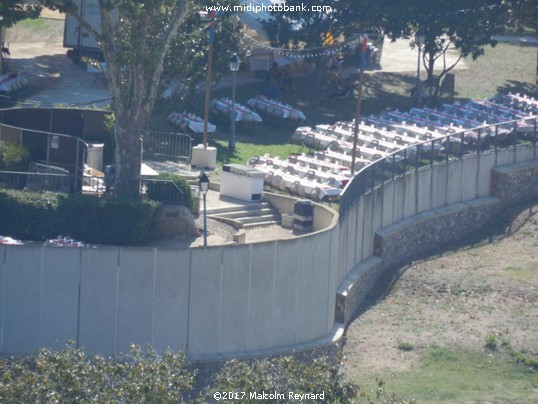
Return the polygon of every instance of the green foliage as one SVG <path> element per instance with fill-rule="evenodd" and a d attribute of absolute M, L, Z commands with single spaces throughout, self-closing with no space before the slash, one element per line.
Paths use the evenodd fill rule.
<path fill-rule="evenodd" d="M 250 362 L 234 360 L 227 362 L 221 371 L 215 378 L 213 385 L 206 393 L 207 400 L 212 400 L 214 393 L 226 391 L 247 392 L 247 397 L 233 401 L 237 403 L 247 403 L 252 401 L 248 395 L 251 392 L 276 392 L 286 394 L 284 399 L 270 400 L 276 403 L 289 403 L 288 392 L 320 394 L 324 391 L 324 399 L 314 399 L 307 402 L 350 403 L 358 396 L 358 387 L 345 379 L 335 366 L 331 365 L 327 358 L 314 359 L 308 362 L 302 362 L 291 356 L 270 359 L 261 359 Z"/>
<path fill-rule="evenodd" d="M 508 8 L 503 0 L 479 0 L 471 2 L 464 0 L 409 0 L 396 2 L 392 0 L 346 0 L 345 3 L 356 3 L 351 14 L 359 21 L 363 21 L 363 25 L 379 27 L 382 32 L 392 40 L 403 38 L 414 38 L 418 31 L 424 38 L 422 47 L 423 55 L 422 64 L 428 74 L 428 83 L 436 89 L 441 79 L 454 66 L 444 64 L 436 80 L 434 76 L 435 63 L 445 61 L 444 56 L 449 47 L 454 47 L 459 53 L 461 57 L 471 57 L 475 60 L 484 54 L 485 45 L 495 45 L 496 41 L 491 36 L 503 32 L 508 16 Z"/>
<path fill-rule="evenodd" d="M 179 79 L 185 88 L 177 94 L 175 106 L 177 110 L 177 101 L 182 102 L 185 108 L 192 110 L 195 90 L 200 81 L 204 80 L 206 76 L 209 45 L 208 34 L 208 21 L 201 21 L 198 11 L 206 11 L 206 6 L 215 6 L 214 0 L 199 0 L 193 3 L 186 20 L 180 31 L 173 39 L 164 61 L 163 77 L 170 80 Z M 225 74 L 229 74 L 229 59 L 233 53 L 237 53 L 244 62 L 247 58 L 240 44 L 242 38 L 240 18 L 240 13 L 226 12 L 219 16 L 215 28 L 212 67 L 212 75 L 214 80 L 219 81 Z M 218 6 L 232 6 L 240 4 L 239 0 L 228 0 L 219 2 Z"/>
<path fill-rule="evenodd" d="M 406 342 L 401 342 L 397 345 L 398 349 L 399 349 L 403 351 L 410 351 L 414 349 L 414 345 L 410 343 Z"/>
<path fill-rule="evenodd" d="M 512 350 L 511 353 L 517 363 L 521 364 L 535 371 L 538 371 L 538 356 L 523 352 L 520 352 Z"/>
<path fill-rule="evenodd" d="M 90 358 L 81 350 L 69 344 L 65 350 L 59 351 L 41 350 L 37 356 L 25 358 L 21 360 L 0 360 L 0 401 L 4 403 L 122 403 L 185 403 L 184 395 L 192 389 L 194 375 L 187 370 L 185 359 L 181 353 L 166 352 L 162 357 L 149 347 L 144 353 L 139 347 L 132 346 L 130 355 L 117 360 L 107 359 L 100 356 Z"/>
<path fill-rule="evenodd" d="M 27 166 L 28 162 L 29 153 L 27 149 L 20 145 L 12 143 L 7 143 L 0 140 L 0 170 L 17 170 L 23 167 Z"/>
<path fill-rule="evenodd" d="M 277 10 L 271 12 L 272 20 L 268 21 L 263 21 L 262 25 L 268 34 L 272 44 L 292 48 L 296 48 L 301 44 L 308 48 L 314 48 L 323 46 L 326 33 L 331 32 L 335 38 L 342 32 L 349 20 L 343 19 L 341 14 L 336 11 L 344 11 L 337 0 L 325 0 L 314 5 L 327 6 L 331 8 L 318 11 L 311 11 L 309 6 L 304 10 L 305 1 L 299 0 L 288 0 L 285 4 L 289 7 L 289 11 Z M 352 11 L 348 7 L 347 12 Z"/>
<path fill-rule="evenodd" d="M 12 26 L 19 21 L 29 18 L 33 19 L 38 18 L 42 8 L 39 4 L 25 4 L 19 0 L 3 0 L 0 4 L 0 14 L 3 18 L 0 22 L 0 26 L 8 28 Z"/>
<path fill-rule="evenodd" d="M 191 0 L 162 0 L 158 2 L 151 0 L 100 1 L 97 9 L 100 15 L 100 25 L 97 29 L 84 19 L 84 13 L 78 12 L 76 2 L 69 0 L 39 0 L 42 4 L 68 13 L 75 18 L 88 33 L 96 39 L 106 63 L 105 74 L 110 94 L 114 101 L 112 105 L 116 119 L 115 132 L 115 155 L 116 173 L 123 178 L 135 178 L 139 176 L 141 163 L 141 135 L 148 126 L 150 116 L 158 91 L 158 86 L 163 70 L 164 58 L 169 48 L 172 39 L 184 23 L 191 5 Z M 122 181 L 115 189 L 115 198 L 136 199 L 139 195 L 139 187 L 135 181 Z"/>
<path fill-rule="evenodd" d="M 86 243 L 101 244 L 131 245 L 145 242 L 151 239 L 154 221 L 161 206 L 158 202 L 100 198 L 93 196 L 81 195 L 71 196 L 54 193 L 46 193 L 42 194 L 24 191 L 6 190 L 0 190 L 0 233 L 26 240 L 43 240 L 53 238 L 60 234 L 69 236 Z"/>
<path fill-rule="evenodd" d="M 507 339 L 503 337 L 501 340 L 501 346 L 517 363 L 522 365 L 531 371 L 538 371 L 538 355 L 524 351 L 518 350 L 512 347 Z M 487 348 L 487 341 L 486 346 Z"/>
<path fill-rule="evenodd" d="M 5 38 L 2 37 L 3 28 L 8 28 L 20 21 L 30 18 L 34 19 L 38 17 L 41 11 L 42 7 L 36 4 L 25 4 L 19 0 L 2 0 L 0 3 L 0 16 L 2 17 L 0 20 L 0 45 L 4 47 L 4 42 Z M 7 66 L 5 62 L 4 53 L 0 51 L 0 73 L 4 74 L 7 70 Z"/>
<path fill-rule="evenodd" d="M 522 30 L 525 28 L 529 28 L 534 31 L 535 34 L 538 34 L 538 9 L 535 0 L 509 0 L 507 1 L 510 12 L 510 25 L 514 26 L 518 30 Z"/>
<path fill-rule="evenodd" d="M 177 193 L 178 195 L 177 188 L 179 188 L 183 194 L 184 198 L 183 203 L 185 207 L 192 210 L 193 204 L 193 197 L 191 187 L 185 178 L 179 175 L 171 173 L 159 173 L 155 182 L 149 182 L 147 192 L 149 199 L 162 202 L 165 202 L 170 199 L 175 200 Z"/>
<path fill-rule="evenodd" d="M 487 335 L 485 339 L 485 348 L 488 350 L 493 351 L 497 350 L 498 344 L 498 337 L 495 333 L 491 333 Z"/>
<path fill-rule="evenodd" d="M 104 148 L 104 152 L 103 159 L 105 164 L 113 164 L 114 160 L 115 142 L 114 137 L 114 133 L 115 125 L 116 121 L 114 113 L 111 112 L 105 116 L 104 127 L 105 127 Z"/>

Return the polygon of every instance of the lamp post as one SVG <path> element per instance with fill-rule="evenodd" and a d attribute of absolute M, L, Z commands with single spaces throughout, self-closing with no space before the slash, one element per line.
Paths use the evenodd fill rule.
<path fill-rule="evenodd" d="M 206 195 L 209 188 L 209 184 L 210 182 L 208 176 L 204 173 L 206 172 L 202 172 L 199 178 L 199 188 L 203 195 L 204 221 L 204 246 L 207 246 L 207 216 L 206 199 Z"/>
<path fill-rule="evenodd" d="M 420 71 L 421 47 L 424 42 L 425 38 L 418 30 L 415 35 L 415 43 L 417 44 L 418 48 L 417 71 L 416 79 L 415 94 L 415 101 L 417 106 L 420 106 L 422 95 L 421 96 L 420 79 Z"/>
<path fill-rule="evenodd" d="M 229 150 L 235 150 L 235 134 L 236 130 L 235 117 L 235 98 L 236 78 L 237 72 L 239 69 L 241 62 L 240 58 L 235 52 L 229 60 L 229 66 L 230 70 L 233 74 L 232 95 L 232 107 L 230 113 L 230 118 L 231 122 L 230 127 L 230 135 L 228 145 Z"/>

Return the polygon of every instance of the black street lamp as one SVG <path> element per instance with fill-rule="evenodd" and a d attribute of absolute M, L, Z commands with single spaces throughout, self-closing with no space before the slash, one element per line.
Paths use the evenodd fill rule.
<path fill-rule="evenodd" d="M 235 52 L 232 57 L 229 59 L 229 63 L 230 71 L 233 72 L 232 98 L 232 107 L 230 113 L 231 124 L 230 127 L 230 135 L 228 145 L 229 150 L 235 150 L 235 134 L 236 130 L 235 121 L 235 98 L 236 78 L 237 72 L 240 68 L 241 60 Z"/>
<path fill-rule="evenodd" d="M 204 246 L 207 246 L 207 218 L 206 197 L 207 191 L 209 190 L 209 186 L 210 182 L 208 176 L 204 173 L 206 172 L 202 172 L 199 178 L 199 188 L 203 195 L 204 215 Z"/>

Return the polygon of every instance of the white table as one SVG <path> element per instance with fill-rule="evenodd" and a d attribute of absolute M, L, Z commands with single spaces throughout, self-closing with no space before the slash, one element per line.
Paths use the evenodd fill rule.
<path fill-rule="evenodd" d="M 281 119 L 284 119 L 294 121 L 302 121 L 307 120 L 303 112 L 291 106 L 272 99 L 266 97 L 262 95 L 259 95 L 254 98 L 247 100 L 247 106 L 261 113 L 265 113 Z"/>
<path fill-rule="evenodd" d="M 184 130 L 189 129 L 196 133 L 204 133 L 204 123 L 203 119 L 193 114 L 187 113 L 185 112 L 181 113 L 173 112 L 168 115 L 168 119 L 171 124 Z M 216 126 L 208 122 L 207 127 L 207 132 L 212 133 L 216 131 Z"/>
<path fill-rule="evenodd" d="M 235 103 L 234 107 L 234 118 L 236 122 L 253 123 L 259 123 L 263 121 L 261 117 L 255 112 L 241 105 L 242 104 Z M 214 98 L 211 102 L 212 107 L 214 111 L 230 116 L 232 108 L 232 101 L 227 98 L 222 98 L 219 100 Z"/>

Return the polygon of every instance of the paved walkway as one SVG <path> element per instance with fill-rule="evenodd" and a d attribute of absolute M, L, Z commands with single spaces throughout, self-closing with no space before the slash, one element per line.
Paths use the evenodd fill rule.
<path fill-rule="evenodd" d="M 180 174 L 189 178 L 198 177 L 204 171 L 206 172 L 210 179 L 210 183 L 220 183 L 220 169 L 207 171 L 198 168 L 192 168 L 188 165 L 169 161 L 165 162 L 145 161 L 146 164 L 157 172 L 166 172 Z M 297 236 L 292 229 L 288 229 L 278 225 L 272 225 L 256 228 L 250 228 L 246 230 L 246 243 L 251 243 L 275 240 L 280 240 L 293 238 Z M 208 232 L 208 246 L 231 244 L 233 243 L 233 236 L 237 231 L 233 227 L 215 220 L 207 218 Z M 157 241 L 149 245 L 167 248 L 181 248 L 198 247 L 203 246 L 204 238 L 201 230 L 201 235 L 197 237 L 178 236 L 170 239 Z M 208 210 L 213 208 L 244 205 L 244 201 L 237 200 L 227 197 L 221 197 L 219 191 L 210 189 L 206 195 L 206 203 Z M 203 229 L 203 215 L 200 215 L 196 220 L 199 229 Z M 201 205 L 201 213 L 204 209 Z"/>

